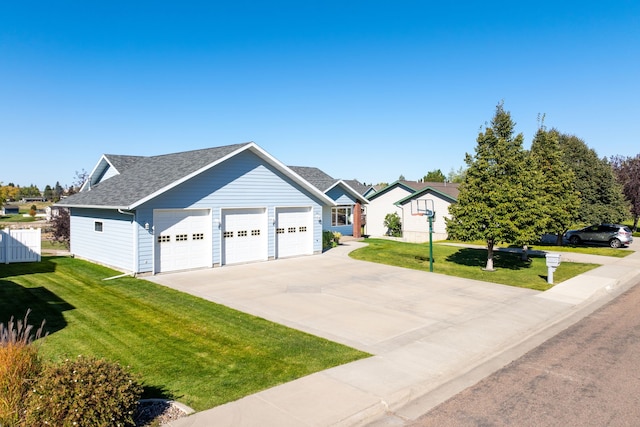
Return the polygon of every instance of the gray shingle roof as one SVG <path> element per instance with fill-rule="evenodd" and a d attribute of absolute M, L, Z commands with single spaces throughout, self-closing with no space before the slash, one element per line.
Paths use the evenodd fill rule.
<path fill-rule="evenodd" d="M 340 180 L 333 178 L 318 168 L 312 167 L 289 166 L 289 168 L 320 190 L 324 192 L 333 186 L 333 185 Z"/>
<path fill-rule="evenodd" d="M 145 157 L 137 156 L 105 155 L 105 156 L 120 173 L 93 186 L 89 189 L 73 195 L 59 202 L 58 205 L 79 206 L 87 206 L 119 208 L 127 208 L 165 188 L 204 168 L 251 143 L 244 143 L 156 156 Z"/>

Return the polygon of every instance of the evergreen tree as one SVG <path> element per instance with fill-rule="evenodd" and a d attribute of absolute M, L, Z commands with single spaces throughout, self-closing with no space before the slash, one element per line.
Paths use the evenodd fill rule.
<path fill-rule="evenodd" d="M 540 219 L 545 231 L 556 234 L 558 246 L 562 244 L 562 235 L 575 223 L 580 205 L 580 196 L 575 187 L 575 174 L 564 162 L 559 145 L 557 132 L 550 132 L 541 127 L 535 136 L 531 148 L 531 154 L 535 169 L 542 175 L 539 185 L 540 195 Z"/>
<path fill-rule="evenodd" d="M 523 147 L 523 134 L 514 135 L 515 124 L 501 102 L 496 108 L 496 113 L 490 124 L 478 137 L 474 156 L 466 154 L 465 161 L 468 167 L 464 181 L 461 185 L 457 203 L 450 205 L 451 219 L 447 221 L 447 229 L 450 236 L 464 241 L 477 240 L 486 240 L 488 251 L 486 269 L 493 270 L 493 250 L 496 243 L 507 242 L 522 244 L 530 243 L 538 239 L 541 231 L 537 184 L 538 178 L 527 151 Z"/>
<path fill-rule="evenodd" d="M 601 223 L 616 223 L 621 222 L 630 216 L 629 206 L 624 197 L 621 186 L 617 181 L 611 165 L 606 158 L 601 159 L 594 150 L 589 148 L 584 141 L 574 135 L 566 135 L 554 130 L 558 137 L 565 164 L 574 172 L 576 179 L 576 189 L 580 194 L 581 201 L 576 221 L 581 224 L 586 225 Z"/>
<path fill-rule="evenodd" d="M 54 194 L 53 190 L 50 185 L 46 185 L 46 186 L 43 193 L 43 197 L 46 199 L 50 201 L 54 201 Z"/>
<path fill-rule="evenodd" d="M 55 185 L 54 192 L 55 196 L 55 200 L 56 202 L 60 200 L 61 199 L 63 194 L 64 194 L 64 190 L 62 186 L 60 184 L 58 180 Z"/>

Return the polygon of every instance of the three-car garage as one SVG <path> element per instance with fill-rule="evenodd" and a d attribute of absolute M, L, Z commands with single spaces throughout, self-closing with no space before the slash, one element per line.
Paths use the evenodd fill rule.
<path fill-rule="evenodd" d="M 210 267 L 215 264 L 226 265 L 269 260 L 269 244 L 271 235 L 276 258 L 313 254 L 313 238 L 312 207 L 274 207 L 270 216 L 266 207 L 246 208 L 226 208 L 220 210 L 216 219 L 211 209 L 168 209 L 154 210 L 153 216 L 154 254 L 154 272 L 159 273 L 197 268 Z"/>

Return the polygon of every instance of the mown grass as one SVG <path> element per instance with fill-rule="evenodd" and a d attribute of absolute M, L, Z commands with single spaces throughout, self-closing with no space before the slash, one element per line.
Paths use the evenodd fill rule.
<path fill-rule="evenodd" d="M 622 258 L 627 256 L 634 252 L 633 250 L 622 248 L 615 249 L 607 246 L 605 244 L 601 245 L 596 244 L 588 245 L 572 245 L 568 244 L 561 246 L 551 244 L 535 243 L 537 244 L 528 245 L 529 250 L 535 250 L 553 252 L 570 252 L 595 255 L 615 257 Z M 457 243 L 475 245 L 486 247 L 486 242 L 482 241 L 464 242 L 453 240 L 448 240 L 444 241 L 440 241 L 437 243 Z M 500 244 L 495 247 L 503 248 L 516 247 L 508 244 Z"/>
<path fill-rule="evenodd" d="M 146 397 L 162 397 L 176 399 L 198 410 L 209 408 L 311 373 L 369 356 L 362 352 L 252 316 L 143 280 L 128 277 L 105 281 L 101 279 L 118 275 L 116 271 L 81 260 L 64 257 L 44 257 L 41 263 L 0 265 L 0 321 L 14 316 L 20 319 L 29 307 L 33 310 L 29 320 L 37 326 L 44 317 L 49 335 L 42 343 L 41 354 L 50 361 L 90 354 L 118 362 L 143 375 Z"/>
<path fill-rule="evenodd" d="M 40 218 L 33 217 L 29 216 L 26 216 L 26 217 L 21 214 L 17 215 L 6 215 L 0 216 L 0 223 L 19 223 L 32 222 L 42 219 Z"/>
<path fill-rule="evenodd" d="M 544 257 L 531 257 L 530 262 L 522 261 L 520 255 L 498 251 L 494 252 L 494 266 L 496 270 L 492 272 L 482 270 L 486 266 L 487 254 L 486 249 L 463 248 L 450 246 L 442 244 L 433 244 L 433 271 L 437 273 L 478 280 L 544 291 L 552 287 L 547 282 L 547 272 L 546 261 Z M 351 252 L 350 256 L 356 259 L 421 270 L 429 271 L 429 245 L 399 242 L 385 239 L 366 239 L 367 246 Z M 554 280 L 556 284 L 597 267 L 597 264 L 573 263 L 564 262 L 558 267 L 554 274 Z"/>

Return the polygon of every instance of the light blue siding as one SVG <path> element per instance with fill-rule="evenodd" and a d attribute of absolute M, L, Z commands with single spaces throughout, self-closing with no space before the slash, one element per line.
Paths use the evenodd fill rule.
<path fill-rule="evenodd" d="M 71 231 L 71 253 L 80 257 L 89 259 L 125 271 L 132 271 L 134 263 L 134 236 L 132 222 L 134 216 L 121 214 L 114 210 L 103 210 L 72 208 L 70 221 Z M 102 232 L 95 231 L 95 222 L 102 222 Z"/>
<path fill-rule="evenodd" d="M 311 207 L 314 219 L 322 214 L 322 201 L 284 176 L 278 171 L 251 152 L 245 151 L 140 206 L 137 210 L 138 254 L 138 272 L 152 272 L 154 239 L 153 232 L 153 209 L 164 209 L 208 208 L 212 210 L 212 258 L 214 266 L 221 264 L 221 231 L 219 225 L 222 208 L 266 208 L 268 218 L 275 218 L 276 207 Z M 313 252 L 322 252 L 322 222 L 313 221 Z M 275 258 L 275 232 L 273 221 L 268 222 L 268 258 Z M 149 230 L 144 229 L 145 223 L 149 223 Z"/>
<path fill-rule="evenodd" d="M 352 215 L 354 214 L 353 210 L 356 200 L 351 195 L 347 194 L 342 186 L 338 185 L 325 194 L 336 202 L 338 206 L 350 206 L 352 209 Z M 332 226 L 332 222 L 331 213 L 332 207 L 327 206 L 324 208 L 323 215 L 324 229 L 329 231 L 338 232 L 344 235 L 353 235 L 353 224 L 342 226 Z"/>

